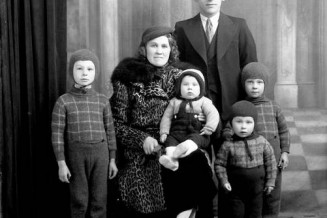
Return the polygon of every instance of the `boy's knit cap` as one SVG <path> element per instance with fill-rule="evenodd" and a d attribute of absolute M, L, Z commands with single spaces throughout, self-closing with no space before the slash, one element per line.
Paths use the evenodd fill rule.
<path fill-rule="evenodd" d="M 204 96 L 205 92 L 205 80 L 203 75 L 200 70 L 194 69 L 187 69 L 183 71 L 182 72 L 182 73 L 176 82 L 175 87 L 176 98 L 177 97 L 181 97 L 181 85 L 182 81 L 185 76 L 190 76 L 195 77 L 198 82 L 200 86 L 200 92 L 199 97 L 200 97 Z"/>
<path fill-rule="evenodd" d="M 173 33 L 173 29 L 169 27 L 165 26 L 155 26 L 148 28 L 143 32 L 142 37 L 141 45 L 146 45 L 146 43 L 155 38 L 169 34 L 171 34 Z"/>
<path fill-rule="evenodd" d="M 241 74 L 241 83 L 244 88 L 245 82 L 248 79 L 262 79 L 266 86 L 268 83 L 269 71 L 267 67 L 264 65 L 258 62 L 251 62 L 244 67 Z"/>
<path fill-rule="evenodd" d="M 232 105 L 232 109 L 230 117 L 230 121 L 234 120 L 232 119 L 238 116 L 243 117 L 252 117 L 254 121 L 255 124 L 257 120 L 257 110 L 255 106 L 255 105 L 248 101 L 244 100 L 236 102 Z"/>
<path fill-rule="evenodd" d="M 88 49 L 81 49 L 72 53 L 69 63 L 69 71 L 68 71 L 72 76 L 73 79 L 73 72 L 74 64 L 78 61 L 92 61 L 95 66 L 95 78 L 99 75 L 100 71 L 100 66 L 98 57 L 93 52 Z"/>

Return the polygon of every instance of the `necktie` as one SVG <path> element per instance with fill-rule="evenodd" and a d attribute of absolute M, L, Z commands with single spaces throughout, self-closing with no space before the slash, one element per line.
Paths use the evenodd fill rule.
<path fill-rule="evenodd" d="M 206 24 L 206 35 L 209 43 L 211 43 L 212 37 L 213 39 L 213 33 L 214 35 L 213 30 L 213 26 L 210 19 L 208 17 Z"/>

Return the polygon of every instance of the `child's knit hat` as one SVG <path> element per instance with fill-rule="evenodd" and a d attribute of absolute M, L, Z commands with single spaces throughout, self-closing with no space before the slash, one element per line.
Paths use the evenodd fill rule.
<path fill-rule="evenodd" d="M 81 49 L 72 53 L 72 54 L 69 61 L 69 67 L 68 71 L 70 75 L 74 78 L 73 76 L 73 72 L 74 64 L 78 61 L 91 61 L 94 63 L 95 67 L 95 77 L 96 79 L 100 72 L 100 66 L 98 57 L 91 51 L 87 49 Z"/>
<path fill-rule="evenodd" d="M 155 38 L 169 34 L 171 34 L 173 33 L 173 29 L 169 27 L 165 26 L 153 26 L 148 28 L 143 32 L 142 37 L 141 45 L 145 46 L 147 42 Z"/>
<path fill-rule="evenodd" d="M 257 120 L 257 110 L 255 106 L 255 105 L 248 101 L 244 100 L 236 102 L 232 105 L 232 109 L 230 117 L 230 121 L 232 121 L 234 117 L 240 116 L 243 117 L 252 117 L 254 121 L 255 124 Z"/>
<path fill-rule="evenodd" d="M 244 88 L 245 84 L 245 81 L 248 79 L 261 79 L 264 81 L 265 85 L 265 87 L 268 83 L 269 72 L 268 68 L 264 65 L 258 62 L 251 62 L 244 67 L 241 74 L 241 83 Z"/>
<path fill-rule="evenodd" d="M 195 77 L 198 82 L 200 86 L 200 93 L 198 98 L 204 96 L 205 92 L 205 80 L 203 75 L 200 70 L 194 69 L 187 69 L 183 71 L 182 72 L 182 73 L 178 79 L 175 85 L 175 89 L 176 97 L 181 97 L 181 83 L 184 77 L 187 76 L 191 76 Z"/>

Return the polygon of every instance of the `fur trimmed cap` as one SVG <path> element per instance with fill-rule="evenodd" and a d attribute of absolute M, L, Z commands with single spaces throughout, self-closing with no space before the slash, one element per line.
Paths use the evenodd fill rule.
<path fill-rule="evenodd" d="M 194 69 L 187 69 L 183 71 L 182 72 L 182 73 L 178 79 L 175 85 L 175 89 L 176 97 L 181 97 L 181 83 L 184 77 L 187 76 L 192 76 L 196 78 L 200 86 L 200 93 L 199 97 L 200 97 L 204 96 L 205 92 L 205 80 L 203 75 L 200 70 Z"/>
<path fill-rule="evenodd" d="M 258 62 L 251 62 L 244 67 L 241 74 L 241 81 L 243 88 L 245 85 L 245 81 L 248 79 L 262 79 L 264 82 L 266 87 L 267 83 L 268 85 L 269 72 L 268 68 L 264 65 Z"/>
<path fill-rule="evenodd" d="M 232 109 L 230 117 L 230 121 L 232 121 L 233 118 L 238 116 L 243 117 L 252 117 L 254 121 L 254 123 L 256 123 L 258 114 L 257 111 L 257 110 L 254 104 L 248 101 L 244 100 L 236 102 L 232 105 Z"/>
<path fill-rule="evenodd" d="M 72 53 L 72 54 L 69 61 L 69 66 L 68 71 L 70 75 L 74 78 L 73 76 L 73 72 L 74 64 L 78 61 L 91 61 L 94 63 L 95 67 L 95 77 L 96 79 L 100 72 L 100 65 L 98 57 L 91 51 L 87 49 L 81 49 Z"/>
<path fill-rule="evenodd" d="M 143 32 L 142 37 L 141 45 L 146 45 L 147 42 L 155 38 L 169 34 L 171 34 L 173 33 L 173 29 L 169 27 L 165 26 L 155 26 L 148 28 Z"/>

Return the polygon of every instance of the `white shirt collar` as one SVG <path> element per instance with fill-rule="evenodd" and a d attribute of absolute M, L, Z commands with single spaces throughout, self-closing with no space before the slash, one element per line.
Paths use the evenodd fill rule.
<path fill-rule="evenodd" d="M 210 19 L 212 23 L 214 32 L 215 32 L 218 26 L 219 19 L 220 15 L 219 11 L 218 13 L 211 17 L 210 18 Z M 206 30 L 206 24 L 208 17 L 205 16 L 200 13 L 200 16 L 201 20 L 204 30 Z"/>

